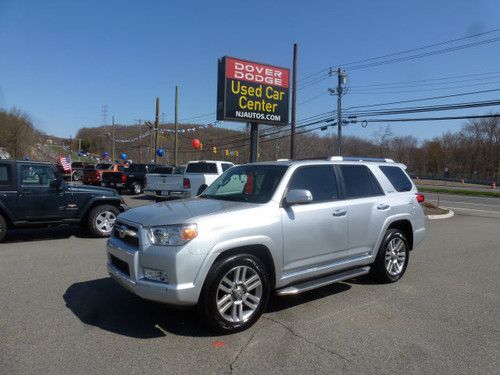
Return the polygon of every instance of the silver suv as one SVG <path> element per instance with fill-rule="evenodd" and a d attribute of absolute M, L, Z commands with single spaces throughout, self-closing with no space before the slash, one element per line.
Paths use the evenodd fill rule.
<path fill-rule="evenodd" d="M 390 160 L 332 157 L 326 160 L 282 161 L 242 165 L 228 169 L 198 197 L 161 203 L 128 210 L 120 215 L 107 247 L 107 264 L 110 275 L 122 285 L 140 297 L 173 305 L 196 306 L 210 327 L 220 332 L 234 332 L 251 326 L 264 311 L 271 292 L 281 295 L 290 295 L 369 273 L 380 282 L 394 282 L 400 279 L 407 268 L 410 251 L 422 241 L 425 231 L 422 203 L 424 199 L 404 171 L 405 167 Z"/>

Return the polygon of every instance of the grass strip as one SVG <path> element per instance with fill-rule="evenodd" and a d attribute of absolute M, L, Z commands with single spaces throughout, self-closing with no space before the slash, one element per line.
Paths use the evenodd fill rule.
<path fill-rule="evenodd" d="M 459 195 L 475 196 L 484 197 L 489 197 L 500 198 L 500 192 L 490 191 L 473 190 L 457 189 L 438 188 L 418 186 L 419 192 L 424 192 L 441 193 Z"/>

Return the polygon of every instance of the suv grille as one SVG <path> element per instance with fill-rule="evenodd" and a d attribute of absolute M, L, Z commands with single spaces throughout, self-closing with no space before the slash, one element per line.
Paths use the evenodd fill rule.
<path fill-rule="evenodd" d="M 137 228 L 118 222 L 114 226 L 113 233 L 114 237 L 130 245 L 139 248 L 139 234 Z"/>
<path fill-rule="evenodd" d="M 128 276 L 130 276 L 130 273 L 128 263 L 114 256 L 115 255 L 110 255 L 110 260 L 112 265 L 120 271 Z"/>

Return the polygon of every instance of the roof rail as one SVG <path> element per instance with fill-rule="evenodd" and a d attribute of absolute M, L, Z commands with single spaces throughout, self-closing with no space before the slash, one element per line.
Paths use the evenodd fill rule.
<path fill-rule="evenodd" d="M 333 161 L 357 161 L 376 162 L 395 163 L 394 160 L 386 158 L 363 157 L 348 157 L 336 156 L 332 156 L 328 158 L 328 160 Z"/>

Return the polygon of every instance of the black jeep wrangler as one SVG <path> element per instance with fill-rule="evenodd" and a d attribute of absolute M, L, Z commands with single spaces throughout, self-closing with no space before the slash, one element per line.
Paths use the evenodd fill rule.
<path fill-rule="evenodd" d="M 115 221 L 118 214 L 127 208 L 119 194 L 113 189 L 85 186 L 75 186 L 67 184 L 55 166 L 49 163 L 21 161 L 0 160 L 0 242 L 5 236 L 8 228 L 34 226 L 46 226 L 58 224 L 70 224 L 79 223 L 88 227 L 95 236 L 105 237 L 110 235 Z"/>

